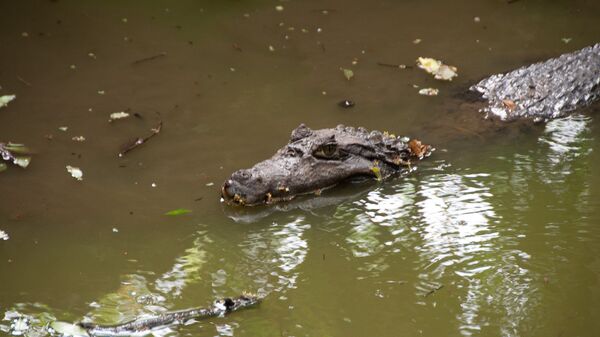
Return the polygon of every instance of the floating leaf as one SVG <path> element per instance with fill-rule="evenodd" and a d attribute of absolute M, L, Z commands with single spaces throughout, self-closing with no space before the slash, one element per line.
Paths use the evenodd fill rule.
<path fill-rule="evenodd" d="M 71 140 L 78 142 L 83 142 L 87 139 L 83 136 L 76 136 L 71 138 L 73 139 Z"/>
<path fill-rule="evenodd" d="M 67 171 L 71 174 L 71 176 L 77 180 L 81 181 L 83 178 L 83 173 L 81 169 L 77 167 L 73 167 L 69 165 L 66 166 Z"/>
<path fill-rule="evenodd" d="M 8 105 L 8 103 L 9 103 L 15 99 L 16 99 L 16 95 L 3 95 L 5 96 L 0 96 L 0 108 L 1 108 Z"/>
<path fill-rule="evenodd" d="M 456 74 L 457 69 L 456 67 L 447 65 L 438 60 L 431 58 L 427 58 L 419 57 L 417 60 L 417 66 L 420 68 L 433 75 L 435 79 L 451 81 L 453 77 L 459 76 Z"/>
<path fill-rule="evenodd" d="M 354 76 L 354 74 L 352 70 L 351 69 L 341 68 L 340 69 L 343 73 L 344 76 L 347 80 L 351 80 Z"/>
<path fill-rule="evenodd" d="M 430 146 L 428 145 L 422 144 L 420 140 L 415 139 L 411 139 L 408 144 L 411 151 L 413 155 L 420 158 L 427 154 L 430 150 Z"/>
<path fill-rule="evenodd" d="M 375 166 L 371 167 L 371 170 L 375 176 L 376 180 L 381 181 L 382 179 L 381 171 L 379 167 Z"/>
<path fill-rule="evenodd" d="M 66 132 L 68 129 L 68 127 L 66 126 L 62 126 L 58 128 L 60 131 Z"/>
<path fill-rule="evenodd" d="M 4 149 L 16 154 L 30 154 L 32 153 L 30 149 L 28 148 L 23 144 L 12 143 L 8 143 L 3 145 Z"/>
<path fill-rule="evenodd" d="M 509 99 L 506 99 L 502 100 L 503 105 L 510 111 L 512 111 L 516 109 L 517 108 L 517 104 L 513 101 Z"/>
<path fill-rule="evenodd" d="M 50 323 L 49 327 L 53 330 L 60 335 L 65 336 L 89 336 L 88 332 L 83 328 L 79 325 L 65 322 L 57 321 L 53 321 L 55 322 Z"/>
<path fill-rule="evenodd" d="M 113 112 L 115 113 L 111 113 L 110 116 L 109 122 L 111 122 L 114 120 L 122 119 L 127 118 L 131 115 L 130 114 L 125 112 Z"/>
<path fill-rule="evenodd" d="M 192 211 L 188 209 L 185 209 L 181 208 L 179 209 L 172 210 L 170 211 L 165 213 L 165 215 L 172 216 L 176 216 L 191 213 Z"/>
<path fill-rule="evenodd" d="M 23 168 L 27 168 L 30 163 L 31 159 L 31 157 L 27 157 L 21 156 L 20 157 L 16 157 L 13 159 L 13 163 Z"/>
<path fill-rule="evenodd" d="M 7 233 L 2 230 L 0 230 L 0 240 L 4 240 L 5 241 L 9 239 L 9 237 Z"/>
<path fill-rule="evenodd" d="M 421 95 L 430 96 L 437 96 L 439 93 L 439 89 L 431 88 L 424 88 L 419 90 L 419 94 Z"/>

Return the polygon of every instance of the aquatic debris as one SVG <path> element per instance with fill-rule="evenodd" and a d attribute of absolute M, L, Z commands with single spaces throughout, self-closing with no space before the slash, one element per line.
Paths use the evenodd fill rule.
<path fill-rule="evenodd" d="M 439 93 L 439 89 L 433 88 L 422 88 L 424 89 L 420 89 L 418 93 L 421 95 L 430 96 L 437 96 Z"/>
<path fill-rule="evenodd" d="M 445 285 L 440 285 L 430 290 L 426 293 L 422 296 L 424 297 L 427 297 L 442 289 L 444 286 Z"/>
<path fill-rule="evenodd" d="M 418 38 L 414 40 L 413 39 L 413 44 L 418 44 L 422 42 L 422 39 Z"/>
<path fill-rule="evenodd" d="M 456 72 L 457 68 L 456 67 L 447 65 L 438 60 L 431 58 L 427 58 L 419 57 L 417 60 L 417 66 L 420 68 L 433 75 L 435 79 L 451 81 L 454 77 L 458 76 Z"/>
<path fill-rule="evenodd" d="M 66 126 L 62 126 L 58 128 L 60 131 L 66 132 L 68 129 L 68 127 Z"/>
<path fill-rule="evenodd" d="M 340 69 L 342 72 L 344 76 L 347 80 L 351 80 L 354 76 L 354 72 L 350 69 L 342 68 L 340 66 Z"/>
<path fill-rule="evenodd" d="M 382 66 L 396 68 L 403 69 L 412 68 L 412 66 L 408 66 L 404 64 L 393 64 L 381 62 L 377 62 L 377 65 Z"/>
<path fill-rule="evenodd" d="M 188 209 L 181 208 L 179 209 L 172 210 L 163 214 L 165 215 L 172 216 L 176 216 L 186 214 L 193 212 L 192 211 Z"/>
<path fill-rule="evenodd" d="M 71 138 L 73 139 L 71 140 L 78 142 L 83 142 L 87 139 L 83 136 L 75 136 Z"/>
<path fill-rule="evenodd" d="M 506 99 L 502 100 L 503 105 L 510 111 L 512 111 L 516 109 L 517 108 L 517 104 L 513 101 L 509 99 Z"/>
<path fill-rule="evenodd" d="M 369 169 L 373 172 L 377 181 L 381 181 L 382 179 L 381 169 L 377 166 L 374 166 Z"/>
<path fill-rule="evenodd" d="M 430 151 L 430 147 L 431 146 L 422 144 L 418 139 L 411 139 L 408 144 L 411 151 L 416 157 L 421 158 Z"/>
<path fill-rule="evenodd" d="M 32 87 L 32 84 L 21 77 L 21 76 L 18 75 L 16 76 L 19 81 L 29 87 Z"/>
<path fill-rule="evenodd" d="M 9 103 L 15 99 L 16 99 L 16 95 L 2 95 L 4 96 L 0 96 L 0 108 L 7 106 L 8 104 Z"/>
<path fill-rule="evenodd" d="M 33 152 L 23 144 L 18 144 L 8 142 L 10 143 L 0 143 L 0 157 L 6 161 L 10 161 L 14 164 L 26 169 L 30 163 L 31 159 L 29 155 Z"/>
<path fill-rule="evenodd" d="M 4 240 L 5 241 L 9 239 L 9 237 L 7 233 L 5 231 L 1 230 L 0 231 L 0 240 Z"/>
<path fill-rule="evenodd" d="M 109 122 L 111 122 L 115 120 L 127 118 L 131 115 L 130 114 L 126 112 L 115 112 L 110 114 Z"/>
<path fill-rule="evenodd" d="M 561 41 L 566 44 L 567 44 L 573 39 L 571 38 L 561 38 Z"/>
<path fill-rule="evenodd" d="M 275 6 L 275 10 L 279 12 L 283 11 L 284 9 L 284 7 L 280 5 L 276 5 L 278 6 Z"/>
<path fill-rule="evenodd" d="M 83 173 L 81 169 L 77 167 L 72 167 L 74 166 L 67 165 L 66 168 L 68 172 L 69 173 L 70 173 L 72 177 L 79 181 L 82 181 L 83 177 Z"/>
<path fill-rule="evenodd" d="M 355 106 L 355 102 L 351 100 L 345 99 L 338 103 L 339 106 L 343 108 L 350 108 Z"/>
<path fill-rule="evenodd" d="M 132 140 L 124 144 L 121 148 L 122 149 L 117 156 L 122 157 L 127 153 L 133 150 L 143 144 L 156 135 L 161 132 L 162 126 L 162 120 L 157 126 L 157 127 L 151 129 L 151 134 L 143 138 L 139 137 Z"/>
<path fill-rule="evenodd" d="M 0 162 L 0 172 L 2 172 L 6 170 L 7 170 L 8 167 L 7 166 L 5 163 Z"/>
<path fill-rule="evenodd" d="M 163 57 L 167 55 L 167 53 L 165 52 L 161 52 L 161 53 L 151 56 L 136 60 L 132 62 L 132 65 L 137 65 Z"/>

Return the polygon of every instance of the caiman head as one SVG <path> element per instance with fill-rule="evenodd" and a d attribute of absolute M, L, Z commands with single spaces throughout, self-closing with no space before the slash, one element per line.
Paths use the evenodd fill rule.
<path fill-rule="evenodd" d="M 221 191 L 223 200 L 228 203 L 247 206 L 272 203 L 284 200 L 290 200 L 300 194 L 314 193 L 319 194 L 322 190 L 333 186 L 345 180 L 356 177 L 371 177 L 380 180 L 396 173 L 410 170 L 412 161 L 418 160 L 430 154 L 430 146 L 421 144 L 417 139 L 410 140 L 377 131 L 368 132 L 365 128 L 346 127 L 342 125 L 329 129 L 313 130 L 302 124 L 292 132 L 289 144 L 277 151 L 273 157 L 257 164 L 253 168 L 236 171 L 223 185 Z"/>

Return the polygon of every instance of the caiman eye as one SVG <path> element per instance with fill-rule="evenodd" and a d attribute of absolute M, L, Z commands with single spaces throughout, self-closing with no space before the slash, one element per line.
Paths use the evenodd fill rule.
<path fill-rule="evenodd" d="M 313 155 L 318 158 L 327 159 L 335 159 L 339 158 L 339 154 L 337 146 L 337 144 L 333 143 L 328 143 L 320 146 L 314 151 Z"/>

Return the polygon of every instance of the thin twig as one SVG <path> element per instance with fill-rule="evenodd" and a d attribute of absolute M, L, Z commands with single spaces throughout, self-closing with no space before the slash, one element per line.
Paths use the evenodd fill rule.
<path fill-rule="evenodd" d="M 388 67 L 403 69 L 409 69 L 413 68 L 412 66 L 408 66 L 403 64 L 392 64 L 380 62 L 377 62 L 377 65 Z"/>
<path fill-rule="evenodd" d="M 155 136 L 161 131 L 162 127 L 162 121 L 160 121 L 156 128 L 151 129 L 151 134 L 143 138 L 139 137 L 125 144 L 121 147 L 122 149 L 118 155 L 120 157 L 122 157 L 127 153 L 133 150 L 141 145 L 145 143 L 150 139 Z"/>
<path fill-rule="evenodd" d="M 427 297 L 433 294 L 438 291 L 444 287 L 443 285 L 439 285 L 439 286 L 433 289 L 432 289 L 423 296 L 426 297 Z"/>
<path fill-rule="evenodd" d="M 21 77 L 17 75 L 17 79 L 21 82 L 27 86 L 32 87 L 32 84 Z"/>
<path fill-rule="evenodd" d="M 317 43 L 321 48 L 322 52 L 326 52 L 326 50 L 325 45 L 321 42 L 317 42 Z"/>
<path fill-rule="evenodd" d="M 161 52 L 161 53 L 151 56 L 137 60 L 132 62 L 133 65 L 137 65 L 143 63 L 162 57 L 166 56 L 168 54 L 165 52 Z"/>

